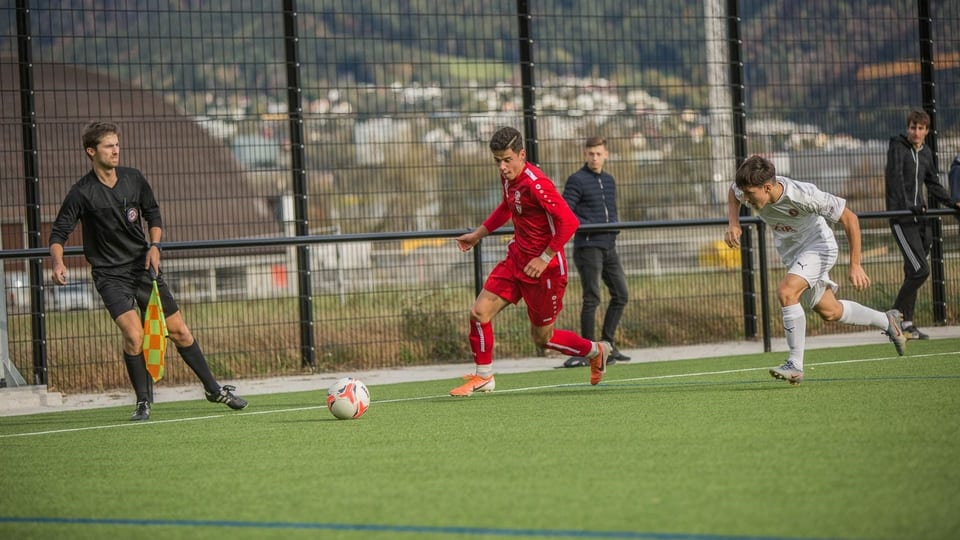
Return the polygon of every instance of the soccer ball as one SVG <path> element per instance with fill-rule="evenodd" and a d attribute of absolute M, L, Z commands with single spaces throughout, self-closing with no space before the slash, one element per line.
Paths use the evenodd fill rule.
<path fill-rule="evenodd" d="M 330 386 L 327 392 L 327 406 L 334 417 L 343 420 L 360 418 L 368 409 L 370 402 L 370 396 L 369 391 L 363 381 L 350 377 L 345 377 Z"/>

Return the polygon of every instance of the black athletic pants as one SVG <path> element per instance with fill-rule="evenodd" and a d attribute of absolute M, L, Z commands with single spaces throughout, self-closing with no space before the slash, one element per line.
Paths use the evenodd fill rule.
<path fill-rule="evenodd" d="M 930 267 L 927 259 L 933 242 L 924 219 L 917 222 L 909 222 L 891 221 L 890 226 L 895 240 L 902 254 L 904 261 L 904 279 L 893 306 L 901 312 L 905 321 L 913 321 L 918 290 L 928 278 L 930 274 Z"/>
<path fill-rule="evenodd" d="M 574 248 L 574 261 L 580 275 L 583 291 L 583 298 L 581 314 L 581 336 L 589 340 L 595 340 L 596 312 L 601 300 L 600 280 L 608 287 L 611 298 L 604 316 L 600 339 L 609 342 L 616 347 L 614 337 L 628 299 L 628 289 L 624 272 L 615 247 L 606 248 L 594 247 Z"/>

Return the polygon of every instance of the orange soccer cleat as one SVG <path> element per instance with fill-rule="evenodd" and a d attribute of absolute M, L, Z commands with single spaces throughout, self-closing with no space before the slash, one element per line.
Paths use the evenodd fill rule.
<path fill-rule="evenodd" d="M 612 351 L 612 346 L 609 342 L 597 342 L 598 354 L 589 359 L 590 363 L 590 385 L 597 385 L 602 379 L 606 371 L 607 361 L 609 356 Z"/>
<path fill-rule="evenodd" d="M 492 392 L 495 388 L 495 383 L 494 376 L 484 377 L 473 374 L 463 376 L 465 383 L 453 389 L 449 393 L 451 396 L 466 397 L 471 395 L 475 392 Z"/>

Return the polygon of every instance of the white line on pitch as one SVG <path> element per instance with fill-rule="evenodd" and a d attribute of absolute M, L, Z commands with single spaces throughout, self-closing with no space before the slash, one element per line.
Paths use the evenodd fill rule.
<path fill-rule="evenodd" d="M 219 418 L 230 416 L 245 416 L 293 412 L 324 409 L 326 405 L 236 413 L 143 422 L 135 422 L 35 432 L 8 434 L 0 434 L 0 439 L 18 437 L 55 434 L 94 430 L 176 423 Z M 767 366 L 729 370 L 708 371 L 702 372 L 650 376 L 620 379 L 615 382 L 632 382 L 719 375 L 768 370 Z M 897 356 L 891 357 L 841 360 L 806 364 L 810 366 L 826 366 L 853 363 L 872 362 L 901 359 L 911 360 L 929 357 L 942 356 L 946 354 L 960 354 L 960 352 L 952 353 L 934 353 L 901 357 Z M 579 387 L 587 383 L 564 383 L 558 384 L 498 390 L 497 393 L 511 393 L 568 387 Z M 407 402 L 448 397 L 448 395 L 437 395 L 381 400 L 373 400 L 372 404 Z"/>

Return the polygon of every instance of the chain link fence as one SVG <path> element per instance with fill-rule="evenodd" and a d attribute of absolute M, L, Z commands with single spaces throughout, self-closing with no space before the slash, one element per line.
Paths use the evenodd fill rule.
<path fill-rule="evenodd" d="M 763 301 L 755 269 L 769 262 L 774 280 L 781 273 L 778 262 L 721 247 L 726 192 L 738 162 L 753 152 L 772 156 L 780 172 L 846 198 L 854 212 L 882 212 L 886 141 L 904 130 L 908 110 L 924 108 L 935 118 L 928 142 L 936 151 L 942 173 L 960 150 L 960 100 L 954 90 L 960 77 L 960 5 L 951 1 L 865 0 L 823 3 L 746 0 L 684 0 L 662 3 L 494 0 L 483 2 L 357 0 L 178 2 L 97 1 L 47 2 L 17 0 L 0 11 L 0 249 L 45 248 L 55 213 L 69 186 L 90 169 L 79 134 L 90 120 L 111 120 L 121 125 L 121 164 L 142 170 L 154 188 L 164 214 L 164 241 L 181 247 L 164 252 L 163 270 L 219 378 L 232 378 L 468 361 L 467 312 L 478 287 L 474 259 L 458 251 L 451 237 L 427 233 L 472 229 L 499 203 L 500 191 L 486 141 L 497 126 L 511 125 L 526 133 L 529 155 L 559 186 L 582 165 L 582 140 L 600 134 L 610 142 L 608 169 L 617 179 L 621 221 L 655 226 L 625 227 L 617 240 L 632 295 L 618 335 L 622 349 L 764 337 L 757 323 Z M 82 256 L 70 255 L 71 287 L 50 287 L 48 260 L 33 255 L 2 259 L 8 358 L 27 379 L 66 391 L 125 387 L 118 332 L 100 302 Z M 889 308 L 902 278 L 900 255 L 883 217 L 864 219 L 864 263 L 875 284 L 865 293 L 843 287 L 841 295 L 878 308 Z M 924 285 L 918 307 L 917 325 L 956 324 L 959 285 L 956 219 L 944 215 L 935 252 L 945 276 Z M 497 356 L 535 355 L 523 309 L 513 308 L 497 318 Z M 573 274 L 559 326 L 579 327 L 580 286 Z M 487 239 L 479 265 L 486 272 L 502 255 L 508 235 Z M 243 247 L 189 246 L 240 238 L 290 240 Z M 171 347 L 170 383 L 193 381 Z M 358 239 L 296 245 L 298 236 L 352 236 Z M 850 330 L 810 319 L 811 333 Z M 670 226 L 683 220 L 705 220 L 701 226 Z M 835 279 L 845 279 L 843 255 Z"/>

